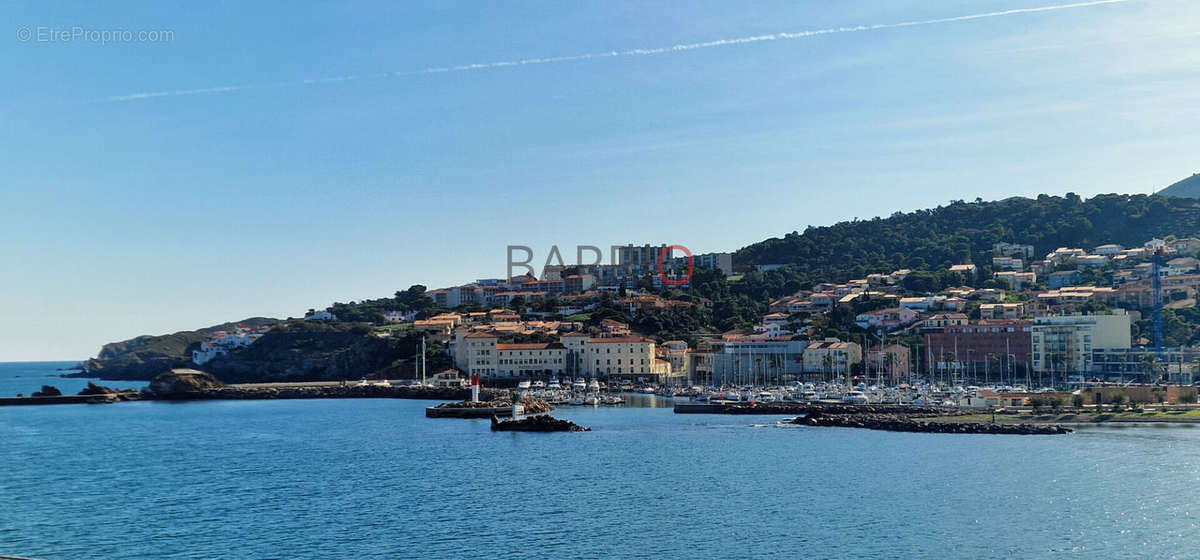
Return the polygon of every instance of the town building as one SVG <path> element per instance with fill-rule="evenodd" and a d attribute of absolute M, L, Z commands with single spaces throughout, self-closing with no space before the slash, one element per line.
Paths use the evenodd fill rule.
<path fill-rule="evenodd" d="M 1000 271 L 1022 271 L 1024 267 L 1024 263 L 1022 259 L 1018 258 L 997 256 L 992 258 L 992 264 L 994 269 Z"/>
<path fill-rule="evenodd" d="M 870 379 L 882 379 L 889 382 L 894 382 L 909 377 L 911 357 L 909 347 L 898 344 L 889 344 L 881 346 L 872 346 L 867 354 L 865 375 Z"/>
<path fill-rule="evenodd" d="M 889 331 L 907 326 L 916 321 L 919 316 L 918 312 L 910 308 L 898 307 L 865 312 L 857 315 L 855 322 L 860 328 L 869 329 L 881 329 Z"/>
<path fill-rule="evenodd" d="M 237 349 L 247 347 L 253 344 L 269 331 L 271 327 L 263 327 L 253 328 L 244 324 L 238 324 L 232 332 L 223 330 L 211 333 L 206 339 L 200 343 L 200 347 L 192 352 L 192 362 L 198 366 Z"/>
<path fill-rule="evenodd" d="M 980 305 L 980 318 L 986 320 L 1012 320 L 1019 319 L 1026 316 L 1029 312 L 1028 305 L 1023 302 L 1013 302 L 1011 303 L 988 303 Z"/>
<path fill-rule="evenodd" d="M 1037 281 L 1037 274 L 1034 272 L 1024 272 L 1003 271 L 994 273 L 994 278 L 1007 280 L 1014 291 L 1020 291 L 1033 286 Z"/>
<path fill-rule="evenodd" d="M 639 336 L 623 336 L 625 337 L 588 338 L 583 349 L 584 374 L 589 377 L 598 377 L 636 381 L 661 381 L 670 374 L 670 362 L 656 363 L 655 344 L 653 340 Z"/>
<path fill-rule="evenodd" d="M 1040 316 L 1035 318 L 1032 327 L 1033 369 L 1037 372 L 1068 372 L 1073 373 L 1089 371 L 1094 348 L 1116 349 L 1131 348 L 1131 318 L 1123 309 L 1107 313 Z"/>
<path fill-rule="evenodd" d="M 950 374 L 980 379 L 992 372 L 999 374 L 1003 372 L 1014 373 L 1027 371 L 1032 351 L 1031 338 L 1032 322 L 1017 320 L 981 320 L 964 324 L 948 325 L 940 331 L 926 332 L 925 341 L 927 360 L 938 374 Z"/>
<path fill-rule="evenodd" d="M 780 383 L 796 379 L 804 374 L 803 356 L 810 342 L 805 340 L 792 340 L 788 337 L 768 338 L 758 338 L 735 336 L 713 343 L 713 355 L 711 368 L 716 384 L 730 384 L 765 383 Z"/>
<path fill-rule="evenodd" d="M 846 375 L 854 365 L 862 362 L 863 358 L 862 349 L 859 344 L 852 342 L 844 342 L 834 338 L 827 338 L 821 341 L 811 343 L 804 349 L 803 358 L 803 368 L 806 376 L 813 378 L 818 378 L 823 374 L 830 376 Z"/>
<path fill-rule="evenodd" d="M 1079 282 L 1081 278 L 1080 272 L 1076 270 L 1067 270 L 1065 271 L 1059 271 L 1051 273 L 1047 278 L 1047 286 L 1051 289 L 1056 289 L 1069 286 L 1073 286 Z"/>
<path fill-rule="evenodd" d="M 1000 242 L 993 245 L 993 250 L 996 254 L 1007 257 L 1032 258 L 1034 253 L 1034 247 L 1031 245 Z"/>

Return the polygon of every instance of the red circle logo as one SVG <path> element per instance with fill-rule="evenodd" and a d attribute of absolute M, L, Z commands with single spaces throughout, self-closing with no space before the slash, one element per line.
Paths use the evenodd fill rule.
<path fill-rule="evenodd" d="M 679 245 L 670 245 L 662 249 L 657 261 L 659 276 L 665 284 L 675 286 L 683 285 L 688 283 L 694 271 L 694 262 L 692 253 L 685 246 Z M 664 261 L 666 257 L 673 249 L 678 249 L 686 254 L 688 261 L 688 271 L 686 276 L 680 280 L 672 280 L 667 277 L 664 271 Z"/>

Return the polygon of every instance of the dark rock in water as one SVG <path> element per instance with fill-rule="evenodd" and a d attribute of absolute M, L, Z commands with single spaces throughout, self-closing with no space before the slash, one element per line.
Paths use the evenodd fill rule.
<path fill-rule="evenodd" d="M 80 391 L 77 395 L 84 396 L 103 396 L 115 400 L 123 401 L 132 400 L 139 400 L 141 396 L 138 392 L 132 389 L 115 389 L 99 385 L 94 382 L 89 382 L 87 387 Z"/>
<path fill-rule="evenodd" d="M 43 385 L 40 391 L 32 393 L 31 397 L 46 397 L 61 396 L 62 392 L 54 386 Z"/>
<path fill-rule="evenodd" d="M 496 416 L 492 416 L 491 429 L 495 431 L 553 432 L 582 432 L 591 431 L 590 428 L 580 426 L 570 421 L 557 419 L 547 414 L 528 416 L 518 420 L 510 420 L 500 421 Z"/>
<path fill-rule="evenodd" d="M 88 382 L 87 387 L 82 390 L 77 394 L 82 395 L 104 395 L 117 393 L 118 391 L 107 387 L 98 385 L 94 382 Z"/>
<path fill-rule="evenodd" d="M 192 369 L 173 369 L 155 377 L 150 381 L 147 391 L 157 397 L 164 398 L 184 398 L 226 386 L 220 380 L 208 373 Z"/>

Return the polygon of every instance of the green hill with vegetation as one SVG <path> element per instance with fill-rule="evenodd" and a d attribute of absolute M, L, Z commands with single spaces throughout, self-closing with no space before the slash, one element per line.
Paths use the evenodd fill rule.
<path fill-rule="evenodd" d="M 102 377 L 106 379 L 135 380 L 145 380 L 174 367 L 188 367 L 192 350 L 214 332 L 233 329 L 239 324 L 257 327 L 275 324 L 279 319 L 255 317 L 235 322 L 231 322 L 191 331 L 185 331 L 162 335 L 144 335 L 123 341 L 110 343 L 103 346 L 97 356 L 80 364 L 81 372 L 73 375 L 83 377 Z"/>
<path fill-rule="evenodd" d="M 1157 194 L 1161 196 L 1179 197 L 1196 198 L 1200 198 L 1200 174 L 1194 174 L 1161 190 Z"/>
<path fill-rule="evenodd" d="M 903 269 L 943 269 L 953 264 L 974 263 L 982 269 L 989 269 L 994 243 L 1008 242 L 1034 245 L 1036 255 L 1043 255 L 1058 247 L 1079 247 L 1089 250 L 1106 242 L 1138 247 L 1152 237 L 1189 236 L 1200 232 L 1200 201 L 1152 195 L 1101 195 L 1085 200 L 1069 192 L 1065 197 L 1042 195 L 1035 199 L 1015 198 L 992 202 L 955 201 L 946 206 L 866 220 L 845 221 L 829 226 L 814 227 L 750 245 L 734 253 L 735 267 L 751 271 L 756 264 L 790 264 L 783 276 L 804 285 L 822 281 L 840 282 L 874 273 Z"/>

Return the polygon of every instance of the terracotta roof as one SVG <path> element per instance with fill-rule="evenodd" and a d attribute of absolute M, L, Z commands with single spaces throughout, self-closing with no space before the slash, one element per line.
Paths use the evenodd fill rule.
<path fill-rule="evenodd" d="M 477 332 L 469 334 L 464 338 L 498 338 L 497 334 L 490 332 Z"/>
<path fill-rule="evenodd" d="M 565 347 L 559 343 L 524 343 L 520 344 L 497 344 L 497 350 L 531 350 L 554 349 L 564 349 Z"/>

